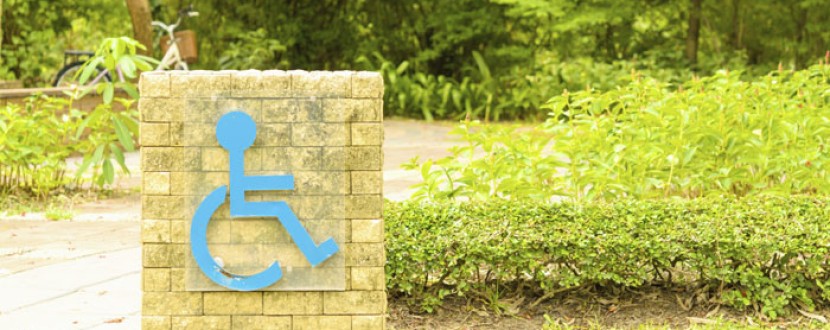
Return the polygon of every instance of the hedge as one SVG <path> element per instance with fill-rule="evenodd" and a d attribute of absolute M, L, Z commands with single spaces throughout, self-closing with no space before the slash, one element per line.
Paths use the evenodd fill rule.
<path fill-rule="evenodd" d="M 388 291 L 393 297 L 406 300 L 426 311 L 431 311 L 451 295 L 484 298 L 521 292 L 532 302 L 541 302 L 563 291 L 584 287 L 628 287 L 685 285 L 708 291 L 722 303 L 742 310 L 750 307 L 772 318 L 791 312 L 793 307 L 808 309 L 830 302 L 830 198 L 802 197 L 753 197 L 742 199 L 721 198 L 657 201 L 633 201 L 587 204 L 565 202 L 547 204 L 498 201 L 483 203 L 443 203 L 387 202 L 385 207 Z"/>

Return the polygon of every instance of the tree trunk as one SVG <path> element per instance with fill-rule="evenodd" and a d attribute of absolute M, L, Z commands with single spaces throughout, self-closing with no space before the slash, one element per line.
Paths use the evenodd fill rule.
<path fill-rule="evenodd" d="M 134 38 L 147 48 L 143 51 L 138 52 L 145 55 L 151 55 L 153 50 L 153 41 L 152 18 L 148 0 L 126 0 L 126 4 L 133 24 Z"/>
<path fill-rule="evenodd" d="M 2 22 L 3 12 L 3 2 L 4 1 L 0 0 L 0 51 L 2 51 L 3 33 L 4 33 L 3 28 Z"/>
<path fill-rule="evenodd" d="M 737 50 L 741 48 L 742 40 L 742 25 L 740 13 L 741 5 L 741 0 L 732 0 L 732 13 L 731 22 L 732 26 L 731 41 L 733 50 Z"/>
<path fill-rule="evenodd" d="M 689 25 L 686 43 L 685 55 L 690 64 L 695 65 L 697 62 L 697 57 L 699 41 L 701 14 L 702 0 L 690 0 L 689 15 Z"/>

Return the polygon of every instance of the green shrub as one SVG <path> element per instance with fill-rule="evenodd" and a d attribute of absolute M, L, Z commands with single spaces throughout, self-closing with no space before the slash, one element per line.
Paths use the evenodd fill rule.
<path fill-rule="evenodd" d="M 738 199 L 725 197 L 688 200 L 630 201 L 611 203 L 531 203 L 491 199 L 486 203 L 388 203 L 385 207 L 387 262 L 387 287 L 391 295 L 408 301 L 430 312 L 451 294 L 497 304 L 499 295 L 524 295 L 525 301 L 544 301 L 559 292 L 581 287 L 637 287 L 654 284 L 691 286 L 713 295 L 722 303 L 741 309 L 756 307 L 771 318 L 787 313 L 791 306 L 813 306 L 830 303 L 830 199 L 823 198 L 793 197 L 757 197 Z"/>
<path fill-rule="evenodd" d="M 43 95 L 30 97 L 23 106 L 12 104 L 0 108 L 0 194 L 26 192 L 38 197 L 45 197 L 51 192 L 64 187 L 79 187 L 88 180 L 100 187 L 114 182 L 116 164 L 127 172 L 124 156 L 124 151 L 134 151 L 134 142 L 138 134 L 137 111 L 132 108 L 133 101 L 116 98 L 119 104 L 127 110 L 115 111 L 111 104 L 101 104 L 88 114 L 73 107 L 73 98 L 47 97 Z M 76 154 L 84 155 L 84 159 L 75 173 L 74 179 L 66 175 L 67 169 L 66 158 Z M 91 175 L 85 176 L 91 170 Z"/>
<path fill-rule="evenodd" d="M 830 136 L 830 66 L 816 66 L 811 69 L 793 72 L 775 72 L 751 82 L 742 81 L 738 72 L 721 72 L 713 76 L 689 81 L 676 90 L 667 84 L 651 79 L 639 79 L 628 85 L 606 92 L 588 91 L 566 92 L 550 100 L 546 107 L 552 111 L 548 122 L 531 129 L 518 129 L 514 126 L 484 125 L 474 122 L 463 122 L 454 132 L 464 144 L 450 150 L 452 155 L 442 159 L 420 163 L 414 161 L 405 167 L 412 169 L 420 168 L 424 182 L 418 185 L 413 198 L 438 200 L 460 198 L 486 200 L 493 197 L 513 199 L 549 200 L 562 197 L 578 200 L 648 199 L 670 197 L 694 198 L 709 195 L 787 195 L 791 194 L 824 195 L 830 193 L 830 153 L 827 146 Z"/>

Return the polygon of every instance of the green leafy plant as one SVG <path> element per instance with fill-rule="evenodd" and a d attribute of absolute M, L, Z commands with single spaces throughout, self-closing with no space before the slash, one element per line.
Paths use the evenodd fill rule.
<path fill-rule="evenodd" d="M 29 98 L 23 106 L 13 104 L 0 108 L 0 176 L 0 195 L 27 193 L 39 198 L 44 198 L 64 189 L 81 187 L 88 177 L 98 187 L 114 183 L 115 165 L 119 165 L 124 172 L 128 172 L 124 159 L 124 152 L 135 150 L 135 140 L 138 134 L 137 111 L 132 108 L 133 101 L 115 98 L 121 109 L 114 109 L 112 104 L 99 104 L 89 115 L 73 107 L 73 98 L 47 97 L 42 95 Z M 77 154 L 84 154 L 84 160 L 73 176 L 67 174 L 67 158 Z"/>
<path fill-rule="evenodd" d="M 256 30 L 244 32 L 237 35 L 238 40 L 233 42 L 223 51 L 219 61 L 219 66 L 223 69 L 235 69 L 239 70 L 250 69 L 276 69 L 280 67 L 285 67 L 289 64 L 284 61 L 278 61 L 279 55 L 287 49 L 279 40 L 275 39 L 269 38 L 265 29 L 260 28 Z"/>
<path fill-rule="evenodd" d="M 139 98 L 138 91 L 132 82 L 138 75 L 139 71 L 148 71 L 153 69 L 153 63 L 159 63 L 155 59 L 145 56 L 136 54 L 137 49 L 146 49 L 139 42 L 128 37 L 105 38 L 95 53 L 78 72 L 78 80 L 81 85 L 91 82 L 97 92 L 102 95 L 105 104 L 110 104 L 113 100 L 116 87 L 122 89 L 135 100 Z M 96 72 L 98 67 L 102 67 L 113 76 L 114 82 L 101 80 L 104 72 L 95 77 L 91 75 Z M 82 97 L 93 89 L 88 87 L 78 97 Z"/>
<path fill-rule="evenodd" d="M 124 173 L 130 173 L 125 161 L 124 153 L 134 151 L 135 147 L 134 141 L 138 135 L 137 110 L 132 108 L 133 100 L 118 98 L 114 99 L 126 110 L 119 111 L 114 109 L 112 104 L 103 103 L 99 105 L 79 123 L 75 134 L 78 144 L 75 148 L 84 155 L 82 163 L 76 172 L 76 179 L 80 180 L 88 170 L 92 170 L 92 178 L 94 183 L 100 187 L 114 183 L 115 177 L 115 165 L 119 166 Z"/>
<path fill-rule="evenodd" d="M 65 159 L 73 153 L 74 130 L 81 115 L 77 110 L 72 110 L 70 99 L 50 98 L 41 95 L 30 97 L 23 106 L 12 104 L 0 108 L 0 165 L 0 193 L 5 194 L 17 192 L 27 192 L 39 197 L 46 197 L 51 191 L 69 183 L 66 174 Z"/>
<path fill-rule="evenodd" d="M 686 287 L 722 303 L 740 309 L 752 309 L 771 318 L 789 314 L 793 308 L 808 309 L 830 302 L 826 284 L 830 279 L 830 230 L 830 200 L 824 197 L 750 197 L 739 199 L 726 195 L 687 200 L 543 203 L 492 199 L 486 202 L 386 203 L 384 210 L 387 257 L 387 288 L 392 296 L 409 302 L 425 311 L 432 311 L 450 296 L 462 296 L 471 301 L 491 306 L 498 298 L 523 299 L 532 307 L 563 292 L 580 288 L 640 287 L 653 285 Z"/>
<path fill-rule="evenodd" d="M 646 199 L 670 197 L 693 198 L 709 195 L 788 195 L 792 194 L 823 195 L 830 193 L 830 154 L 826 148 L 830 137 L 830 118 L 826 111 L 830 105 L 827 91 L 830 84 L 830 66 L 821 65 L 800 71 L 777 71 L 751 82 L 742 81 L 739 72 L 721 72 L 711 77 L 696 78 L 675 88 L 653 79 L 637 78 L 624 87 L 605 92 L 586 90 L 564 93 L 551 99 L 546 106 L 552 113 L 544 124 L 524 129 L 464 122 L 453 132 L 465 145 L 451 149 L 452 155 L 443 159 L 421 163 L 415 160 L 404 167 L 410 169 L 420 168 L 424 183 L 417 184 L 413 198 L 436 200 L 463 198 L 477 200 L 497 198 L 549 201 L 558 199 L 591 200 Z"/>

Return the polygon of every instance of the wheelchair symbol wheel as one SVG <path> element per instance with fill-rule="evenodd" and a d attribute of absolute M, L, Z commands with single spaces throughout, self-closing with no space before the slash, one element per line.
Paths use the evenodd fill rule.
<path fill-rule="evenodd" d="M 273 262 L 268 268 L 257 274 L 247 276 L 232 274 L 223 269 L 223 265 L 219 265 L 211 255 L 207 245 L 207 229 L 210 219 L 217 209 L 224 203 L 227 190 L 226 186 L 221 186 L 209 194 L 198 207 L 191 224 L 191 248 L 193 256 L 199 267 L 206 276 L 216 283 L 228 288 L 240 291 L 252 291 L 267 287 L 274 284 L 282 278 L 282 271 L 278 261 Z"/>

